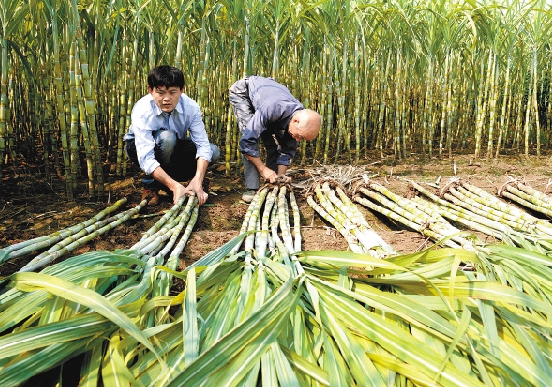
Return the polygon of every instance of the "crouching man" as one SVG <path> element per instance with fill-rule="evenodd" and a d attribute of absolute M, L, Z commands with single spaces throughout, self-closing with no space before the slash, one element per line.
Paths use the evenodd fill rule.
<path fill-rule="evenodd" d="M 146 175 L 143 180 L 142 200 L 151 195 L 150 205 L 157 204 L 159 200 L 158 190 L 172 191 L 174 205 L 185 194 L 196 195 L 201 206 L 208 200 L 208 194 L 204 189 L 204 180 L 208 165 L 218 159 L 220 152 L 217 146 L 209 143 L 200 108 L 196 102 L 183 93 L 184 77 L 181 70 L 168 66 L 160 66 L 151 70 L 148 76 L 148 94 L 140 99 L 133 107 L 131 115 L 131 124 L 128 132 L 124 136 L 126 152 L 130 160 L 139 166 Z M 191 179 L 185 187 L 179 182 Z"/>

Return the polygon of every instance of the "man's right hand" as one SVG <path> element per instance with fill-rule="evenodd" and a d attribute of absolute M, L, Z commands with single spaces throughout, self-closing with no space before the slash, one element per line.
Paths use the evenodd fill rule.
<path fill-rule="evenodd" d="M 182 184 L 178 183 L 171 187 L 171 191 L 173 192 L 173 204 L 177 204 L 180 198 L 186 194 L 191 195 L 195 194 L 192 192 L 194 191 L 190 191 L 185 188 Z"/>
<path fill-rule="evenodd" d="M 278 177 L 276 173 L 271 169 L 265 166 L 264 169 L 262 169 L 261 173 L 262 177 L 266 179 L 269 183 L 275 183 Z"/>

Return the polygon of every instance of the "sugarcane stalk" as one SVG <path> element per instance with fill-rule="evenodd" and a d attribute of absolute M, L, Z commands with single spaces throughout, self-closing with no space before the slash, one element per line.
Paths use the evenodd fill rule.
<path fill-rule="evenodd" d="M 270 251 L 274 253 L 276 250 L 276 246 L 280 243 L 282 243 L 278 233 L 279 218 L 278 215 L 278 207 L 276 203 L 272 209 L 270 217 L 270 228 L 271 234 L 270 232 L 269 247 Z"/>
<path fill-rule="evenodd" d="M 278 208 L 278 212 L 279 224 L 281 232 L 283 242 L 289 253 L 295 252 L 291 235 L 289 223 L 289 213 L 288 204 L 286 199 L 287 189 L 285 186 L 281 186 L 279 191 L 277 204 Z"/>
<path fill-rule="evenodd" d="M 240 230 L 240 234 L 242 234 L 246 232 L 247 231 L 250 219 L 257 205 L 257 200 L 258 202 L 262 191 L 265 190 L 266 186 L 263 187 L 257 191 L 248 207 L 248 208 L 244 217 L 244 221 L 242 222 L 242 226 Z M 242 243 L 241 242 L 235 246 L 232 250 L 232 254 L 238 252 L 241 247 Z"/>
<path fill-rule="evenodd" d="M 459 191 L 475 200 L 476 202 L 484 204 L 501 211 L 516 219 L 521 219 L 527 222 L 538 222 L 539 219 L 515 207 L 505 203 L 496 197 L 479 188 L 467 183 L 463 183 L 461 187 L 459 187 Z"/>
<path fill-rule="evenodd" d="M 47 236 L 43 236 L 35 238 L 12 245 L 6 247 L 0 250 L 0 263 L 1 263 L 12 258 L 18 257 L 31 252 L 40 250 L 49 247 L 63 239 L 78 232 L 87 227 L 99 221 L 116 210 L 122 205 L 126 203 L 127 199 L 123 198 L 115 203 L 111 206 L 106 208 L 87 221 L 79 223 L 58 231 Z"/>
<path fill-rule="evenodd" d="M 170 219 L 154 234 L 145 240 L 135 246 L 135 249 L 140 251 L 141 253 L 153 255 L 160 251 L 163 247 L 162 242 L 169 240 L 176 230 L 183 223 L 187 222 L 191 214 L 193 205 L 196 202 L 193 200 L 188 200 L 188 202 L 184 209 L 178 214 L 175 213 L 175 217 Z M 171 243 L 170 240 L 165 247 Z"/>
<path fill-rule="evenodd" d="M 411 185 L 417 190 L 439 205 L 439 210 L 446 218 L 445 212 L 450 210 L 457 216 L 463 219 L 480 224 L 505 234 L 510 235 L 516 232 L 512 227 L 505 223 L 493 220 L 487 217 L 480 215 L 465 208 L 454 204 L 446 200 L 441 199 L 441 198 L 425 189 L 416 183 L 411 181 Z"/>
<path fill-rule="evenodd" d="M 166 264 L 169 269 L 173 270 L 177 270 L 180 260 L 179 255 L 183 250 L 191 234 L 197 220 L 199 211 L 199 207 L 196 195 L 189 197 L 186 207 L 182 212 L 180 221 L 177 227 L 172 231 L 169 243 L 159 252 L 158 257 L 164 257 L 170 251 L 182 229 L 186 226 L 183 234 L 175 248 L 171 252 Z M 154 283 L 153 296 L 168 296 L 170 289 L 173 275 L 169 272 L 163 270 L 159 272 L 157 280 Z M 168 308 L 164 311 L 160 309 L 156 312 L 157 321 L 163 321 L 167 316 Z"/>
<path fill-rule="evenodd" d="M 26 272 L 33 271 L 44 266 L 67 253 L 83 245 L 98 236 L 116 227 L 129 219 L 139 212 L 142 207 L 146 205 L 147 201 L 145 199 L 137 206 L 117 216 L 118 219 L 100 228 L 89 234 L 78 239 L 59 249 L 50 251 L 46 254 L 42 254 L 32 260 L 26 265 L 19 270 L 19 272 Z"/>
<path fill-rule="evenodd" d="M 534 203 L 537 200 L 530 199 L 530 195 L 528 195 L 523 192 L 512 187 L 508 187 L 507 190 L 501 193 L 501 196 L 505 197 L 519 204 L 524 207 L 530 208 L 530 209 L 544 214 L 552 218 L 552 210 L 542 206 Z"/>
<path fill-rule="evenodd" d="M 310 194 L 307 198 L 307 203 L 324 219 L 335 227 L 341 234 L 344 237 L 352 251 L 356 253 L 365 253 L 364 249 L 358 242 L 357 238 L 352 235 L 343 225 L 334 218 L 322 207 L 317 203 Z"/>
<path fill-rule="evenodd" d="M 368 208 L 378 212 L 389 218 L 399 222 L 429 238 L 436 242 L 443 240 L 446 237 L 437 233 L 423 225 L 419 224 L 408 219 L 393 211 L 382 206 L 376 204 L 362 197 L 358 196 L 353 199 L 362 205 Z M 447 247 L 456 248 L 460 248 L 460 245 L 450 239 L 446 239 L 444 243 Z"/>
<path fill-rule="evenodd" d="M 261 230 L 257 245 L 257 251 L 260 258 L 265 256 L 267 246 L 269 242 L 269 227 L 270 215 L 275 202 L 276 194 L 277 196 L 278 187 L 274 187 L 267 196 L 264 207 L 261 222 Z"/>
<path fill-rule="evenodd" d="M 444 193 L 443 197 L 457 205 L 464 207 L 483 216 L 485 216 L 496 221 L 505 222 L 512 224 L 521 229 L 524 228 L 525 223 L 517 218 L 510 215 L 499 210 L 478 202 L 474 200 L 470 197 L 466 196 L 461 192 L 453 188 L 451 188 L 448 193 Z"/>
<path fill-rule="evenodd" d="M 432 208 L 433 211 L 437 211 L 445 218 L 455 222 L 460 223 L 476 231 L 478 231 L 501 240 L 504 238 L 504 233 L 494 230 L 489 227 L 487 227 L 483 224 L 473 220 L 473 218 L 466 218 L 464 214 L 458 212 L 451 208 L 442 207 L 434 203 L 429 202 L 419 197 L 411 199 L 422 208 Z M 514 232 L 512 229 L 511 231 L 512 235 Z M 501 224 L 500 224 L 502 226 L 506 226 Z"/>
<path fill-rule="evenodd" d="M 293 190 L 290 190 L 290 205 L 292 209 L 293 216 L 294 222 L 293 221 L 294 227 L 294 251 L 301 251 L 301 221 L 299 208 L 297 204 Z"/>
<path fill-rule="evenodd" d="M 344 215 L 345 219 L 351 223 L 351 231 L 357 238 L 367 251 L 376 247 L 380 247 L 385 251 L 392 253 L 393 251 L 392 247 L 386 243 L 380 236 L 371 229 L 360 212 L 356 208 L 352 202 L 348 198 L 344 201 L 337 197 L 334 191 L 330 187 L 326 181 L 322 186 L 322 190 L 326 195 L 332 204 Z M 340 197 L 345 199 L 346 196 L 342 190 L 340 196 Z M 352 205 L 347 205 L 348 202 Z"/>
<path fill-rule="evenodd" d="M 129 249 L 132 250 L 139 250 L 145 246 L 151 241 L 151 237 L 155 235 L 163 226 L 166 223 L 171 219 L 173 219 L 181 208 L 183 204 L 186 199 L 186 195 L 179 199 L 177 203 L 170 208 L 153 226 L 144 233 L 139 241 Z"/>
<path fill-rule="evenodd" d="M 536 190 L 531 187 L 519 182 L 516 185 L 517 189 L 516 192 L 517 194 L 517 190 L 521 191 L 529 195 L 525 200 L 531 201 L 531 198 L 535 200 L 535 204 L 542 206 L 549 209 L 552 209 L 552 198 L 545 193 Z M 505 185 L 509 191 L 511 188 L 516 189 L 513 187 L 509 184 Z M 510 191 L 513 192 L 515 191 Z"/>
<path fill-rule="evenodd" d="M 389 200 L 379 193 L 360 188 L 360 191 L 369 197 L 377 201 L 403 217 L 428 228 L 441 235 L 450 237 L 467 249 L 473 249 L 473 244 L 464 238 L 457 235 L 460 231 L 449 223 L 437 212 L 432 212 L 429 214 L 417 208 L 410 200 L 399 197 L 390 191 L 379 185 L 372 184 L 375 188 L 379 188 L 382 192 L 386 192 L 387 197 L 395 198 L 401 205 Z"/>
<path fill-rule="evenodd" d="M 253 206 L 249 205 L 252 210 L 248 222 L 246 231 L 253 231 L 258 229 L 258 222 L 261 208 L 263 204 L 268 193 L 268 189 L 269 188 L 265 187 L 258 192 L 257 200 L 252 201 Z M 245 238 L 244 245 L 244 250 L 249 254 L 254 250 L 255 234 L 251 233 Z"/>

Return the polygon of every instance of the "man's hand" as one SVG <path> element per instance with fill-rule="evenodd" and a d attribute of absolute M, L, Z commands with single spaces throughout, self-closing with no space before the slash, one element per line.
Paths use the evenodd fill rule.
<path fill-rule="evenodd" d="M 203 191 L 202 182 L 199 178 L 195 177 L 189 182 L 189 183 L 187 187 L 186 188 L 187 192 L 191 195 L 195 195 L 197 196 L 199 205 L 203 205 L 207 200 L 208 199 L 208 195 L 207 193 Z"/>
<path fill-rule="evenodd" d="M 265 166 L 261 171 L 261 173 L 262 177 L 266 179 L 267 181 L 271 183 L 275 183 L 278 177 L 276 173 L 271 169 Z"/>
<path fill-rule="evenodd" d="M 173 193 L 173 204 L 175 204 L 176 205 L 180 198 L 186 194 L 190 194 L 186 188 L 181 184 L 177 183 L 173 185 L 170 188 Z"/>
<path fill-rule="evenodd" d="M 283 184 L 287 184 L 291 183 L 292 179 L 290 176 L 284 175 L 278 175 L 277 180 L 277 182 Z"/>
<path fill-rule="evenodd" d="M 173 179 L 165 172 L 161 166 L 159 166 L 153 171 L 152 175 L 154 178 L 156 180 L 170 189 L 173 194 L 173 203 L 176 204 L 182 196 L 183 196 L 187 193 L 190 194 L 186 188 L 181 184 Z"/>

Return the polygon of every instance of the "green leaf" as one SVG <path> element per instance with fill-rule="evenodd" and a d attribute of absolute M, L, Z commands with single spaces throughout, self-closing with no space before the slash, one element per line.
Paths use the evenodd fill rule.
<path fill-rule="evenodd" d="M 25 291 L 29 291 L 42 290 L 69 300 L 80 303 L 101 314 L 126 331 L 147 348 L 154 353 L 156 353 L 155 349 L 138 328 L 127 315 L 121 312 L 107 300 L 95 292 L 91 290 L 83 288 L 71 282 L 58 278 L 38 273 L 30 273 L 17 273 L 11 276 L 14 286 L 18 289 Z"/>
<path fill-rule="evenodd" d="M 219 377 L 224 376 L 229 379 L 240 380 L 262 355 L 265 346 L 271 343 L 271 338 L 278 334 L 286 321 L 291 310 L 295 305 L 302 292 L 301 286 L 293 294 L 293 287 L 299 281 L 290 279 L 268 299 L 264 305 L 241 324 L 237 326 L 219 341 L 206 351 L 181 374 L 172 381 L 168 386 L 194 386 L 211 383 L 209 378 L 220 370 Z M 243 350 L 245 355 L 246 359 L 240 358 L 236 364 L 227 365 L 228 359 L 237 359 L 236 354 L 241 354 Z"/>

